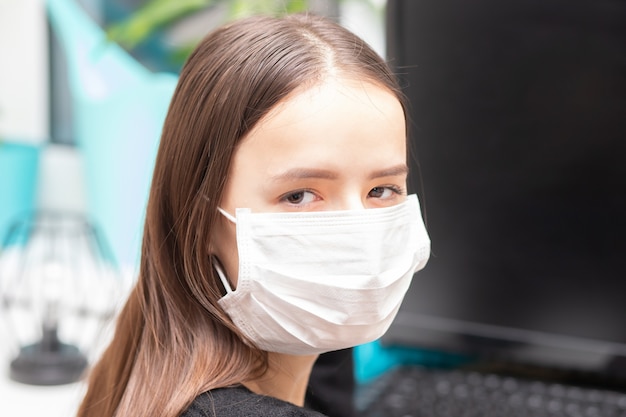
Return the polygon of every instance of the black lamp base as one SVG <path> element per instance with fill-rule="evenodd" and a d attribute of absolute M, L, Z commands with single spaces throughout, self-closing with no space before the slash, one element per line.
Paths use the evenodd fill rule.
<path fill-rule="evenodd" d="M 55 385 L 61 385 L 75 382 L 81 379 L 88 363 L 87 358 L 74 346 L 62 343 L 59 343 L 54 350 L 45 349 L 43 343 L 37 343 L 32 345 L 26 346 L 20 349 L 20 354 L 10 363 L 10 378 L 15 381 L 22 383 L 33 385 L 42 385 L 46 386 Z"/>

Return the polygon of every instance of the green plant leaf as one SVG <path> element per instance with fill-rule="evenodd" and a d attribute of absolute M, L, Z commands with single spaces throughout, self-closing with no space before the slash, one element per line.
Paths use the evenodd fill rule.
<path fill-rule="evenodd" d="M 107 35 L 110 40 L 118 43 L 129 49 L 133 48 L 150 36 L 153 32 L 174 22 L 185 16 L 215 4 L 218 0 L 150 0 L 143 6 L 136 11 L 127 19 L 119 23 L 110 26 L 107 31 Z"/>
<path fill-rule="evenodd" d="M 292 13 L 303 12 L 308 9 L 308 0 L 257 0 L 253 1 L 245 0 L 230 0 L 230 18 L 235 19 L 257 14 L 262 14 L 279 15 Z"/>
<path fill-rule="evenodd" d="M 309 1 L 307 0 L 294 0 L 292 1 L 288 1 L 286 5 L 286 12 L 289 14 L 295 13 L 299 13 L 307 11 L 309 7 Z"/>

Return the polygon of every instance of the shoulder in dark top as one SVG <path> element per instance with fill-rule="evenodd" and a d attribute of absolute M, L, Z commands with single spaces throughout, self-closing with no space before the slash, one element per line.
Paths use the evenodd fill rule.
<path fill-rule="evenodd" d="M 199 395 L 188 408 L 181 415 L 181 417 L 248 417 L 252 416 L 267 417 L 326 417 L 322 414 L 292 404 L 272 397 L 255 394 L 243 386 L 236 387 L 224 388 L 212 390 Z"/>

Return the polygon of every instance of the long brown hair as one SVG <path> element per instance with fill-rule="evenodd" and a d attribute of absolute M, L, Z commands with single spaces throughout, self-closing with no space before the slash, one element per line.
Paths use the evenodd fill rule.
<path fill-rule="evenodd" d="M 201 393 L 211 389 L 241 383 L 259 376 L 268 368 L 266 354 L 248 344 L 216 302 L 223 295 L 209 255 L 209 241 L 236 146 L 265 114 L 297 89 L 312 85 L 335 73 L 375 83 L 392 91 L 403 101 L 394 78 L 381 58 L 359 38 L 332 21 L 309 15 L 293 15 L 282 18 L 256 17 L 233 22 L 209 34 L 194 51 L 183 68 L 164 125 L 150 193 L 143 239 L 139 278 L 119 316 L 113 340 L 89 376 L 88 390 L 77 415 L 81 417 L 176 417 Z"/>

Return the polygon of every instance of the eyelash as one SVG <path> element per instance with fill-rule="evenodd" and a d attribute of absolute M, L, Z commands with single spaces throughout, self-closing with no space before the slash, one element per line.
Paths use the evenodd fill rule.
<path fill-rule="evenodd" d="M 387 189 L 391 190 L 394 194 L 399 195 L 406 195 L 406 191 L 404 188 L 394 185 L 382 185 L 384 186 L 379 186 L 372 188 L 372 190 L 378 188 Z"/>
<path fill-rule="evenodd" d="M 292 191 L 283 195 L 279 198 L 279 201 L 294 205 L 298 205 L 301 203 L 293 203 L 289 201 L 289 198 L 297 194 L 306 193 L 311 193 L 317 195 L 313 190 L 307 189 L 302 189 L 298 190 Z"/>
<path fill-rule="evenodd" d="M 279 197 L 279 201 L 294 205 L 294 206 L 302 204 L 300 203 L 294 203 L 289 201 L 289 198 L 297 194 L 307 193 L 311 193 L 317 195 L 313 190 L 307 189 L 301 189 L 299 190 L 292 191 Z M 375 189 L 386 189 L 390 190 L 393 194 L 398 195 L 406 195 L 406 191 L 404 188 L 394 185 L 386 185 L 382 186 L 373 187 L 370 192 Z"/>

